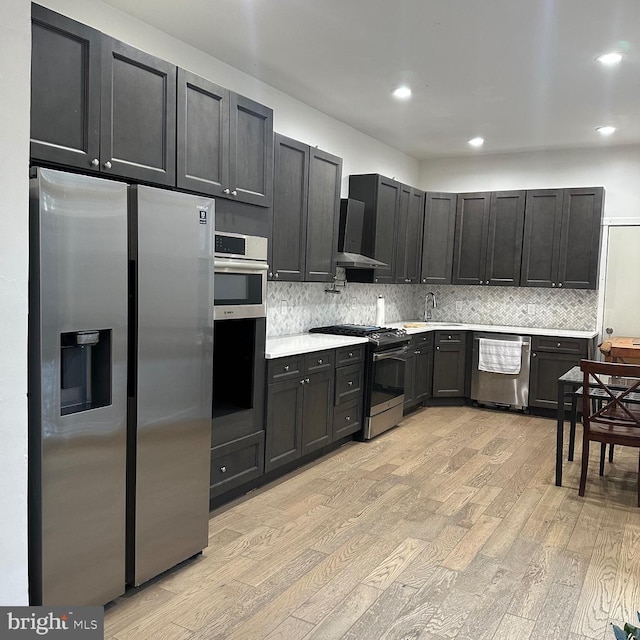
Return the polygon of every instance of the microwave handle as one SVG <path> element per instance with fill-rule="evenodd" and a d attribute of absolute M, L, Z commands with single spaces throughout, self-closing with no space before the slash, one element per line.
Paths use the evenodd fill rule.
<path fill-rule="evenodd" d="M 268 265 L 266 262 L 258 261 L 240 260 L 232 259 L 224 259 L 214 258 L 214 268 L 219 270 L 248 271 L 262 271 L 266 272 L 268 269 Z"/>

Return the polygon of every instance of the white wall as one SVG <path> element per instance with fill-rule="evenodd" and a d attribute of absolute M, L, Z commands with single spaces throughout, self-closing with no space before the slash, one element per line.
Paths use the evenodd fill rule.
<path fill-rule="evenodd" d="M 327 151 L 343 158 L 343 173 L 342 196 L 346 197 L 348 189 L 347 175 L 358 173 L 379 173 L 417 187 L 419 176 L 419 165 L 418 161 L 356 130 L 216 59 L 136 19 L 97 0 L 38 0 L 41 4 L 95 28 L 116 38 L 191 71 L 220 85 L 271 107 L 274 111 L 274 128 L 278 132 Z"/>
<path fill-rule="evenodd" d="M 26 0 L 2 0 L 0 11 L 0 82 L 3 88 L 0 124 L 0 261 L 0 554 L 0 605 L 22 605 L 28 603 L 27 584 L 27 466 L 26 462 L 27 444 L 27 280 L 28 258 L 28 169 L 30 78 L 30 6 Z"/>
<path fill-rule="evenodd" d="M 640 190 L 636 187 L 640 174 L 640 145 L 626 146 L 489 155 L 475 155 L 468 157 L 421 162 L 419 186 L 427 190 L 460 192 L 469 191 L 493 191 L 497 190 L 597 186 L 605 186 L 605 218 L 640 217 Z"/>

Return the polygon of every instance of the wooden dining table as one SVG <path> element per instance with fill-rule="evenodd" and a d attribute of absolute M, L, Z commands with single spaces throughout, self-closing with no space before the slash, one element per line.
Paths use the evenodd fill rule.
<path fill-rule="evenodd" d="M 640 337 L 611 337 L 599 344 L 599 349 L 604 356 L 606 361 L 630 364 L 640 364 Z"/>

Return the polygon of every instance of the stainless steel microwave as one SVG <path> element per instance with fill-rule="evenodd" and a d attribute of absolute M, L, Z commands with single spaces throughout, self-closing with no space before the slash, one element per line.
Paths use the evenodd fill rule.
<path fill-rule="evenodd" d="M 268 266 L 267 261 L 267 238 L 224 232 L 215 232 L 214 272 L 214 320 L 225 319 L 266 317 L 266 286 Z"/>

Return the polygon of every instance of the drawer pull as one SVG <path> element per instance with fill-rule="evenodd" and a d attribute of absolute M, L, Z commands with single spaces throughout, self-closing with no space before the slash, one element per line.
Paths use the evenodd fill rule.
<path fill-rule="evenodd" d="M 448 339 L 451 340 L 452 338 L 451 334 L 450 336 L 449 334 Z"/>
<path fill-rule="evenodd" d="M 348 386 L 352 386 L 353 385 L 353 381 L 349 381 L 347 382 Z"/>
<path fill-rule="evenodd" d="M 284 367 L 284 371 L 289 371 L 290 367 L 290 365 L 285 365 Z"/>
<path fill-rule="evenodd" d="M 349 352 L 348 356 L 349 358 L 353 357 L 353 353 L 351 352 Z"/>
<path fill-rule="evenodd" d="M 558 342 L 557 345 L 558 349 L 559 348 L 561 347 L 561 343 Z"/>
<path fill-rule="evenodd" d="M 226 473 L 227 469 L 226 466 L 221 466 L 220 469 L 221 473 Z"/>
<path fill-rule="evenodd" d="M 323 361 L 322 359 L 318 359 L 317 363 L 320 364 L 324 363 L 323 362 Z"/>
<path fill-rule="evenodd" d="M 349 422 L 351 419 L 351 417 L 350 416 L 346 416 L 345 419 L 345 421 Z"/>

